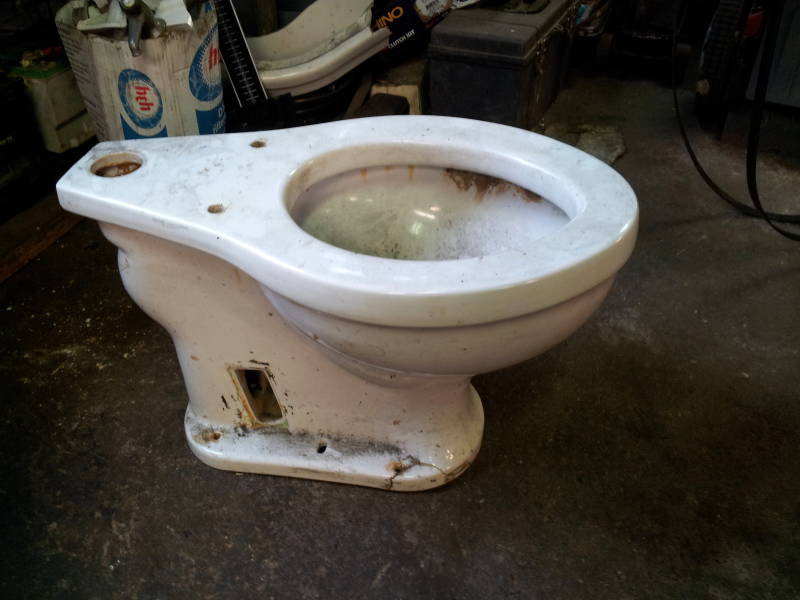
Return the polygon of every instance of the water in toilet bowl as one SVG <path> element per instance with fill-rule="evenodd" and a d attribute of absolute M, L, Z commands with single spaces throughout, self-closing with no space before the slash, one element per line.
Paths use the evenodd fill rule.
<path fill-rule="evenodd" d="M 445 260 L 477 257 L 513 249 L 516 241 L 528 243 L 564 226 L 570 220 L 563 211 L 539 195 L 503 180 L 472 172 L 435 167 L 403 165 L 354 170 L 324 179 L 304 191 L 291 205 L 292 218 L 309 234 L 329 244 L 358 253 L 387 258 L 411 260 Z"/>

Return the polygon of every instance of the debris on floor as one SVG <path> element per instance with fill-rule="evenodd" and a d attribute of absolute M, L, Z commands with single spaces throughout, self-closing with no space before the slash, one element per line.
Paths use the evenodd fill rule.
<path fill-rule="evenodd" d="M 621 130 L 617 127 L 612 125 L 593 125 L 589 124 L 573 125 L 558 122 L 550 125 L 544 130 L 544 135 L 574 146 L 594 156 L 610 165 L 623 155 L 626 150 Z"/>

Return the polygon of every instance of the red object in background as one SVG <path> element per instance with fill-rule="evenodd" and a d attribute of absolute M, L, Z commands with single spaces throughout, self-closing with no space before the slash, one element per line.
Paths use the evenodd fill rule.
<path fill-rule="evenodd" d="M 42 48 L 32 52 L 38 55 L 38 56 L 50 59 L 56 59 L 64 56 L 64 50 L 62 46 L 54 46 Z"/>
<path fill-rule="evenodd" d="M 746 39 L 758 35 L 763 29 L 764 11 L 759 11 L 748 16 L 746 20 L 742 35 Z"/>

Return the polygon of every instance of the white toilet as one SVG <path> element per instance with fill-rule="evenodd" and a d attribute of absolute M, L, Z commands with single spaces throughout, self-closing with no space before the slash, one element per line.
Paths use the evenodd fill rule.
<path fill-rule="evenodd" d="M 572 334 L 600 304 L 635 243 L 638 210 L 634 192 L 616 171 L 577 149 L 527 131 L 489 123 L 454 118 L 398 116 L 344 121 L 286 130 L 223 135 L 106 142 L 95 147 L 62 178 L 56 187 L 63 208 L 98 220 L 106 237 L 119 247 L 119 268 L 126 288 L 135 301 L 173 336 L 190 398 L 184 425 L 190 448 L 205 463 L 223 469 L 326 480 L 406 491 L 432 488 L 455 478 L 471 464 L 481 444 L 484 414 L 470 377 L 532 358 Z"/>
<path fill-rule="evenodd" d="M 257 66 L 262 84 L 271 97 L 278 97 L 284 94 L 299 95 L 314 91 L 335 81 L 375 54 L 386 49 L 391 32 L 387 26 L 373 31 L 371 27 L 373 0 L 316 0 L 286 26 L 266 35 L 247 38 L 247 45 Z"/>

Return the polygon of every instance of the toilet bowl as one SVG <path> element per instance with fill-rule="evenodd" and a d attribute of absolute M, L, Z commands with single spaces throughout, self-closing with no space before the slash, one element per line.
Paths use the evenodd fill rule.
<path fill-rule="evenodd" d="M 63 208 L 98 220 L 105 236 L 118 247 L 119 272 L 131 297 L 172 335 L 189 396 L 184 426 L 190 448 L 205 463 L 223 469 L 334 481 L 397 490 L 421 490 L 446 483 L 467 469 L 480 449 L 484 414 L 470 377 L 534 357 L 570 335 L 597 309 L 635 244 L 638 209 L 633 191 L 612 168 L 575 148 L 523 130 L 490 123 L 444 117 L 402 116 L 343 121 L 279 131 L 100 143 L 76 164 L 56 185 Z"/>
<path fill-rule="evenodd" d="M 261 36 L 249 37 L 247 43 L 258 70 L 264 89 L 273 97 L 289 94 L 296 96 L 312 92 L 332 83 L 374 55 L 386 48 L 391 33 L 388 27 L 375 30 L 371 29 L 372 0 L 316 0 L 286 26 L 274 32 Z"/>

